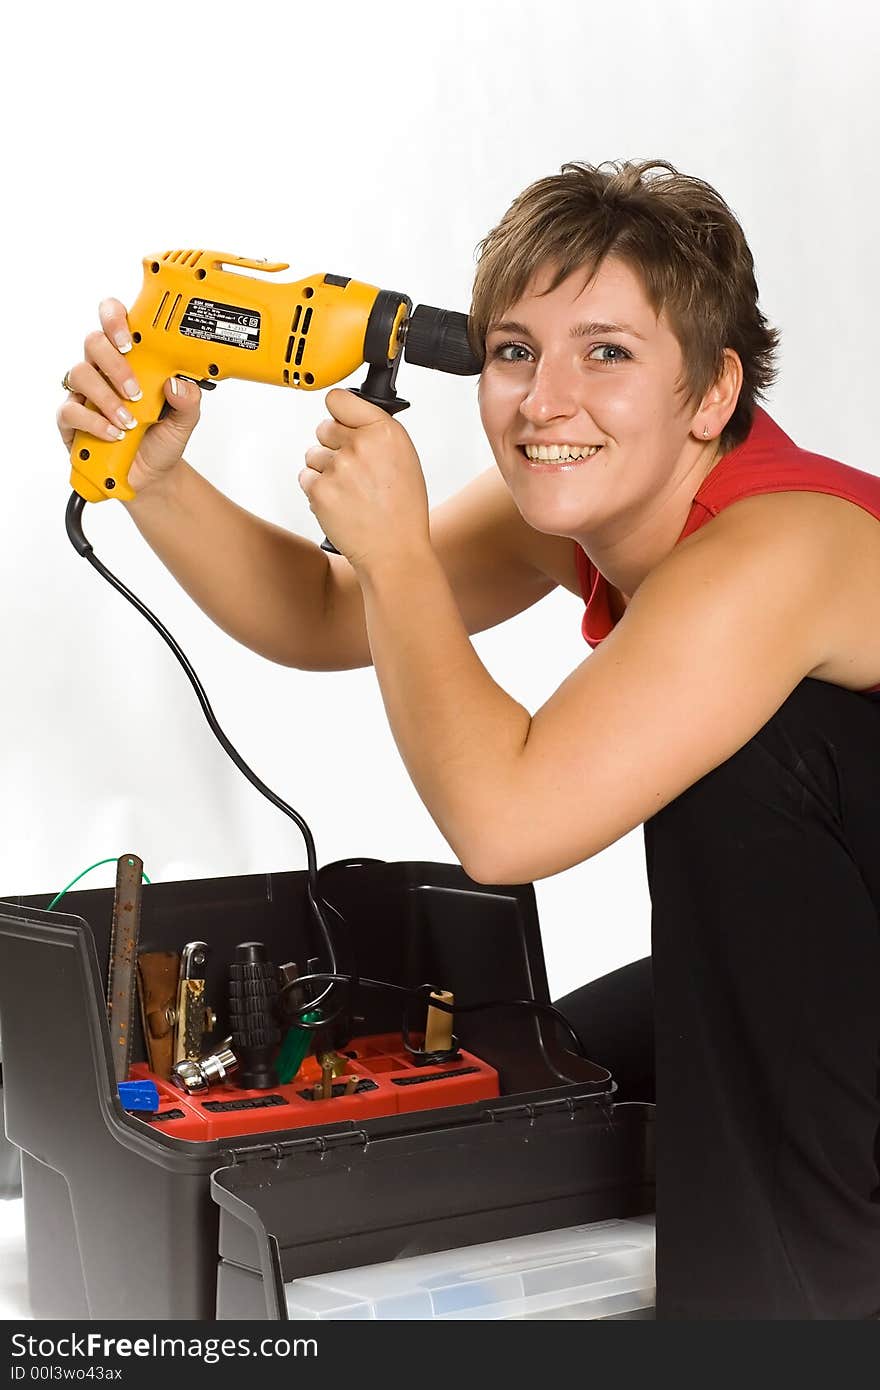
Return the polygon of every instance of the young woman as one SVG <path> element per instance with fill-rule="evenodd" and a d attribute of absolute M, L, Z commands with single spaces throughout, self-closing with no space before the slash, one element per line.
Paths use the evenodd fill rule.
<path fill-rule="evenodd" d="M 595 167 L 573 163 L 526 189 L 481 244 L 469 324 L 474 346 L 485 355 L 479 390 L 481 418 L 497 464 L 430 515 L 419 460 L 402 423 L 338 388 L 298 480 L 338 557 L 240 510 L 191 469 L 181 455 L 200 413 L 197 386 L 168 383 L 169 417 L 150 429 L 131 472 L 134 523 L 196 601 L 230 634 L 273 660 L 313 670 L 374 664 L 397 745 L 425 805 L 471 877 L 493 883 L 533 881 L 580 863 L 644 822 L 651 898 L 657 1117 L 657 1315 L 664 1318 L 868 1318 L 880 1315 L 880 814 L 880 712 L 870 697 L 880 681 L 880 479 L 799 449 L 756 403 L 772 380 L 777 337 L 758 308 L 752 257 L 735 216 L 713 188 L 660 162 Z M 586 599 L 583 635 L 594 651 L 533 716 L 494 683 L 467 639 L 531 605 L 560 583 Z M 624 1099 L 651 1099 L 651 966 L 643 962 L 564 1001 L 597 1058 L 617 1076 Z M 125 306 L 107 299 L 58 417 L 65 446 L 79 427 L 118 430 L 137 387 L 127 366 Z"/>

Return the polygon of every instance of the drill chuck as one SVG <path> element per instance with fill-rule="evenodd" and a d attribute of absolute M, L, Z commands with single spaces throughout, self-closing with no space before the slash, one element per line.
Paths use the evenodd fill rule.
<path fill-rule="evenodd" d="M 408 363 L 458 375 L 478 375 L 482 369 L 482 360 L 473 351 L 467 333 L 468 318 L 465 314 L 424 305 L 418 305 L 407 321 L 404 348 L 404 358 Z"/>

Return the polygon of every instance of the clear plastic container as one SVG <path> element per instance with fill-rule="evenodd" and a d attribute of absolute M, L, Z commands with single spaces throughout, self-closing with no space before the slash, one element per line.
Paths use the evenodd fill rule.
<path fill-rule="evenodd" d="M 402 1320 L 587 1319 L 649 1317 L 654 1305 L 654 1217 L 642 1216 L 594 1223 L 294 1280 L 284 1287 L 290 1319 L 363 1319 Z"/>

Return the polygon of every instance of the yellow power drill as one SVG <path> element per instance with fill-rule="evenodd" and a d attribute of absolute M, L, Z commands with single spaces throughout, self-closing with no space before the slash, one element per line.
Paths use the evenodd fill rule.
<path fill-rule="evenodd" d="M 101 441 L 82 432 L 75 434 L 71 450 L 71 486 L 84 501 L 134 498 L 127 476 L 145 431 L 168 410 L 162 387 L 169 376 L 180 375 L 210 390 L 223 378 L 238 378 L 304 390 L 324 389 L 348 377 L 365 362 L 370 370 L 356 393 L 393 414 L 409 405 L 394 390 L 399 359 L 460 375 L 477 374 L 482 367 L 468 340 L 466 315 L 422 305 L 414 310 L 409 297 L 335 274 L 316 274 L 294 282 L 267 281 L 240 271 L 279 272 L 288 269 L 287 263 L 271 263 L 213 251 L 191 249 L 170 251 L 143 259 L 144 284 L 128 316 L 134 345 L 129 358 L 144 395 L 127 407 L 139 423 L 120 441 Z"/>

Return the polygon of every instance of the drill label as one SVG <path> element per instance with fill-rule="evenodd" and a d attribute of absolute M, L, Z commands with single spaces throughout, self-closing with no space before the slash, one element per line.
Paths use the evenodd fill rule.
<path fill-rule="evenodd" d="M 180 330 L 183 335 L 251 350 L 258 349 L 260 334 L 260 314 L 242 307 L 196 298 L 190 300 L 181 321 Z"/>

